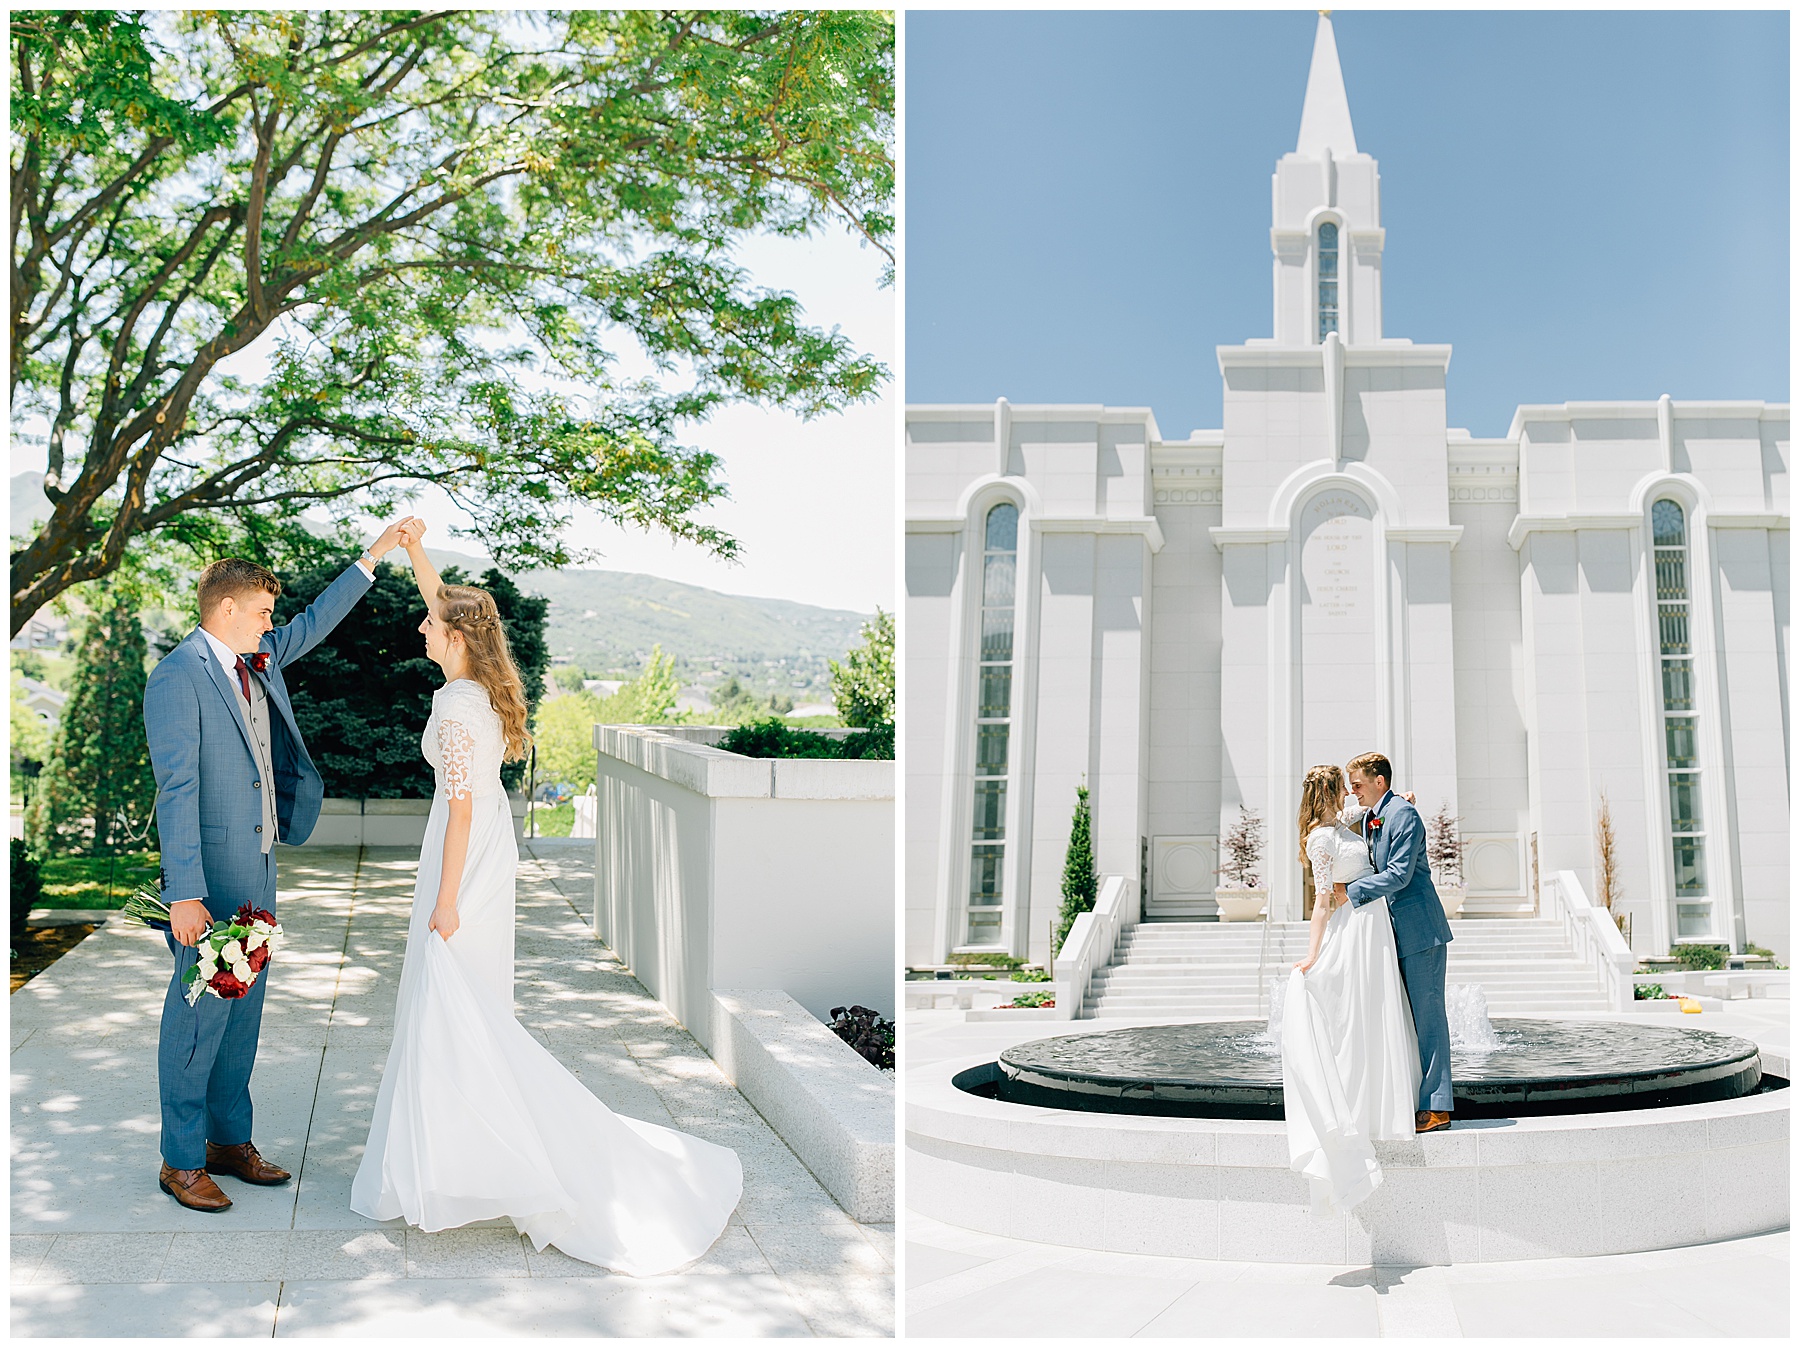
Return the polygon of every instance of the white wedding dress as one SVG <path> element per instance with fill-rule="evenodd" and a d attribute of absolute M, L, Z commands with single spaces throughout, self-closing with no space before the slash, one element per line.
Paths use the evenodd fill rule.
<path fill-rule="evenodd" d="M 1412 1139 L 1421 1068 L 1410 1006 L 1400 972 L 1386 898 L 1355 907 L 1345 902 L 1328 920 L 1319 956 L 1310 970 L 1290 973 L 1280 1028 L 1285 1109 L 1291 1168 L 1308 1178 L 1314 1215 L 1342 1214 L 1368 1197 L 1383 1180 L 1373 1141 Z M 1347 883 L 1372 873 L 1366 842 L 1354 828 L 1367 810 L 1350 803 L 1335 826 L 1318 825 L 1306 839 L 1306 853 L 1314 875 L 1316 903 L 1329 903 L 1333 883 Z"/>
<path fill-rule="evenodd" d="M 436 692 L 421 747 L 436 773 L 437 790 L 422 849 L 390 1049 L 349 1206 L 378 1221 L 399 1217 L 429 1232 L 505 1216 L 541 1250 L 547 1245 L 608 1270 L 640 1276 L 666 1272 L 701 1256 L 721 1234 L 740 1198 L 743 1176 L 736 1152 L 680 1132 L 613 1113 L 561 1064 L 513 1015 L 514 896 L 518 856 L 510 810 L 500 779 L 504 731 L 483 687 L 472 680 L 455 680 Z M 459 928 L 447 942 L 427 928 L 439 887 L 449 798 L 472 797 L 473 818 L 457 904 Z"/>

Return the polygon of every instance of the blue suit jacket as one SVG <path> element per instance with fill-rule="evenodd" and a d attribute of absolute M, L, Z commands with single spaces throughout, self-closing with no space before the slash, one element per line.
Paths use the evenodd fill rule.
<path fill-rule="evenodd" d="M 145 685 L 144 718 L 150 756 L 158 790 L 156 804 L 165 896 L 168 902 L 219 895 L 234 907 L 246 897 L 262 895 L 266 881 L 261 839 L 262 797 L 256 760 L 232 684 L 235 675 L 221 668 L 198 628 L 155 666 Z M 271 750 L 280 841 L 302 843 L 316 824 L 323 797 L 322 780 L 305 749 L 280 669 L 308 652 L 343 619 L 374 582 L 354 563 L 296 618 L 264 635 L 258 647 L 272 657 L 263 679 L 271 709 Z M 209 903 L 213 917 L 226 915 Z"/>
<path fill-rule="evenodd" d="M 1402 958 L 1453 940 L 1441 903 L 1431 879 L 1425 852 L 1425 830 L 1415 807 L 1390 791 L 1372 813 L 1384 822 L 1376 835 L 1374 861 L 1375 873 L 1346 885 L 1351 904 L 1358 906 L 1383 896 L 1389 899 L 1389 914 L 1395 932 L 1397 956 Z"/>

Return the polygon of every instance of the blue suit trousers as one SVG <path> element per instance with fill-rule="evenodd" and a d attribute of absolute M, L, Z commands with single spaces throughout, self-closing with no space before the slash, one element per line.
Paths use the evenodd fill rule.
<path fill-rule="evenodd" d="M 1447 968 L 1447 945 L 1438 944 L 1399 959 L 1400 972 L 1407 990 L 1418 1042 L 1422 1073 L 1417 1109 L 1449 1112 L 1453 1109 L 1453 1089 L 1451 1071 L 1451 1046 L 1444 993 Z"/>
<path fill-rule="evenodd" d="M 276 963 L 271 962 L 244 997 L 230 1000 L 204 993 L 193 1007 L 188 1006 L 183 976 L 197 961 L 197 952 L 164 934 L 175 962 L 163 1009 L 158 1054 L 163 1160 L 176 1170 L 204 1167 L 206 1142 L 228 1147 L 252 1140 L 253 1112 L 249 1084 L 255 1061 L 264 996 Z M 262 887 L 254 892 L 213 893 L 205 905 L 212 920 L 228 917 L 246 902 L 276 913 L 276 866 L 273 852 L 261 855 Z"/>

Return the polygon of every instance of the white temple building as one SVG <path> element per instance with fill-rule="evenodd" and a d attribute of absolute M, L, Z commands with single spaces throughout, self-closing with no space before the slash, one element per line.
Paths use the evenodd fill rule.
<path fill-rule="evenodd" d="M 1449 348 L 1384 334 L 1381 292 L 1384 242 L 1377 161 L 1357 146 L 1330 21 L 1321 17 L 1296 148 L 1273 171 L 1273 335 L 1219 348 L 1223 428 L 1165 440 L 1150 410 L 1077 404 L 908 407 L 905 671 L 907 963 L 924 966 L 973 949 L 1046 960 L 1078 784 L 1091 788 L 1097 867 L 1140 888 L 1145 916 L 1212 916 L 1219 841 L 1250 807 L 1267 825 L 1263 872 L 1273 919 L 1297 921 L 1308 903 L 1294 819 L 1306 767 L 1380 749 L 1428 818 L 1442 806 L 1462 822 L 1468 916 L 1532 916 L 1543 876 L 1571 870 L 1597 900 L 1597 817 L 1604 794 L 1617 835 L 1616 905 L 1639 956 L 1682 942 L 1757 943 L 1789 958 L 1788 406 L 1758 402 L 1586 402 L 1519 407 L 1505 436 L 1485 440 L 1446 425 Z"/>

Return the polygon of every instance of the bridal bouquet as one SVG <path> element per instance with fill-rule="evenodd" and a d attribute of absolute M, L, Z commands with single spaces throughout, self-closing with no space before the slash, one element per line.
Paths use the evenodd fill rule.
<path fill-rule="evenodd" d="M 198 961 L 184 975 L 187 1002 L 191 1007 L 207 992 L 228 1000 L 246 995 L 267 965 L 284 932 L 272 913 L 245 904 L 229 919 L 214 920 L 197 942 Z M 156 887 L 145 883 L 121 906 L 124 917 L 167 930 L 171 924 L 170 910 Z"/>

